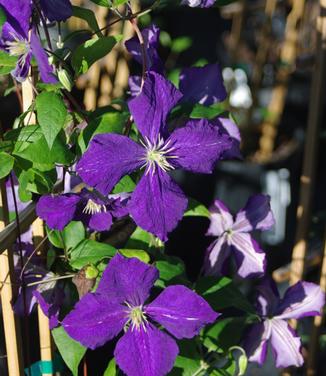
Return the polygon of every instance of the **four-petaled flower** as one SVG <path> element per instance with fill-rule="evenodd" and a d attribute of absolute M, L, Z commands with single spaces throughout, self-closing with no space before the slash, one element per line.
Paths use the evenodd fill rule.
<path fill-rule="evenodd" d="M 79 194 L 75 193 L 70 193 L 58 195 L 45 195 L 41 197 L 37 204 L 36 209 L 37 215 L 46 222 L 51 229 L 62 230 L 71 220 L 81 221 L 92 230 L 99 231 L 108 231 L 112 224 L 112 216 L 118 218 L 128 214 L 126 207 L 128 199 L 128 195 L 122 196 L 118 196 L 114 198 L 107 198 L 103 197 L 94 191 L 83 189 Z"/>
<path fill-rule="evenodd" d="M 224 152 L 233 146 L 232 141 L 229 136 L 221 134 L 218 127 L 199 120 L 191 120 L 183 127 L 177 129 L 170 134 L 168 130 L 167 118 L 170 111 L 183 96 L 172 84 L 159 74 L 153 72 L 149 72 L 141 94 L 129 102 L 129 108 L 142 137 L 140 144 L 125 136 L 114 134 L 99 134 L 93 138 L 88 149 L 77 165 L 77 171 L 85 183 L 95 188 L 104 195 L 107 195 L 122 177 L 138 169 L 144 169 L 144 174 L 133 193 L 128 206 L 130 212 L 137 225 L 159 237 L 163 241 L 167 240 L 167 234 L 174 229 L 181 218 L 187 206 L 187 199 L 181 190 L 167 173 L 172 170 L 182 168 L 193 172 L 204 173 L 211 173 L 215 164 L 222 156 Z"/>
<path fill-rule="evenodd" d="M 124 329 L 125 333 L 118 341 L 114 353 L 118 365 L 127 375 L 138 376 L 162 376 L 168 373 L 173 366 L 176 357 L 178 353 L 178 347 L 173 337 L 155 327 L 154 322 L 162 326 L 171 334 L 178 339 L 195 337 L 206 324 L 214 322 L 219 315 L 211 309 L 206 301 L 191 290 L 181 285 L 169 286 L 155 299 L 150 304 L 146 303 L 152 287 L 160 274 L 157 269 L 134 258 L 127 259 L 118 254 L 112 259 L 104 272 L 96 292 L 86 294 L 77 304 L 73 310 L 64 319 L 62 325 L 70 336 L 88 348 L 94 349 L 104 344 L 115 337 Z"/>
<path fill-rule="evenodd" d="M 304 317 L 320 315 L 325 302 L 325 295 L 319 286 L 315 284 L 307 282 L 298 282 L 286 291 L 282 300 L 274 282 L 266 279 L 258 288 L 259 294 L 257 308 L 259 314 L 261 318 L 261 322 L 253 325 L 246 334 L 244 345 L 250 361 L 256 362 L 262 365 L 265 361 L 268 348 L 268 342 L 270 341 L 277 367 L 302 366 L 304 361 L 300 350 L 301 346 L 301 342 L 295 331 L 289 325 L 287 320 L 292 319 L 299 319 Z"/>
<path fill-rule="evenodd" d="M 207 274 L 218 274 L 222 272 L 224 264 L 233 251 L 238 269 L 237 272 L 243 278 L 265 274 L 265 254 L 260 248 L 258 244 L 249 233 L 255 230 L 266 230 L 272 227 L 274 223 L 274 218 L 270 206 L 270 197 L 262 194 L 250 197 L 243 209 L 239 211 L 234 220 L 228 209 L 221 200 L 216 200 L 211 210 L 211 222 L 207 234 L 218 238 L 208 247 L 205 264 L 205 269 Z"/>

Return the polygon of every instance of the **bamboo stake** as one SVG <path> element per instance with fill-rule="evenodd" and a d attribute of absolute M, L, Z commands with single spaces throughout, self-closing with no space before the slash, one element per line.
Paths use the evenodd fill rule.
<path fill-rule="evenodd" d="M 14 275 L 14 269 L 12 253 L 6 250 L 0 255 L 0 289 L 1 303 L 4 326 L 4 331 L 6 347 L 9 376 L 16 376 L 24 374 L 23 367 L 22 339 L 21 335 L 19 322 L 13 311 L 12 304 L 12 300 L 14 295 L 13 291 Z M 0 232 L 9 221 L 8 218 L 8 211 L 6 191 L 5 183 L 1 181 L 0 204 L 1 209 L 2 207 L 4 219 L 0 219 Z"/>
<path fill-rule="evenodd" d="M 281 65 L 277 73 L 277 83 L 273 90 L 271 100 L 268 109 L 268 119 L 263 122 L 262 129 L 262 134 L 259 142 L 260 148 L 256 156 L 256 159 L 263 162 L 270 158 L 274 149 L 275 140 L 280 119 L 284 109 L 289 77 L 295 63 L 297 52 L 298 29 L 302 18 L 304 14 L 305 4 L 305 0 L 293 0 L 292 5 L 292 9 L 287 18 L 285 33 L 285 39 L 281 51 Z"/>

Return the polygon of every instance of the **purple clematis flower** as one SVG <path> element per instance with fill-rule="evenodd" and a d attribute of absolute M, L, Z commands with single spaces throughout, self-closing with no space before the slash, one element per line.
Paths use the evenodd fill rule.
<path fill-rule="evenodd" d="M 214 322 L 219 315 L 211 309 L 206 301 L 191 290 L 182 285 L 168 286 L 152 303 L 146 304 L 151 289 L 159 276 L 159 272 L 155 267 L 144 263 L 135 258 L 125 258 L 118 254 L 111 260 L 105 271 L 95 293 L 88 293 L 78 302 L 73 311 L 66 316 L 62 323 L 63 327 L 71 337 L 87 347 L 93 349 L 103 345 L 115 337 L 124 329 L 125 333 L 118 341 L 114 353 L 117 363 L 125 374 L 135 376 L 163 376 L 171 370 L 178 352 L 178 346 L 173 338 L 156 327 L 153 322 L 157 323 L 165 328 L 171 334 L 178 339 L 195 337 L 206 324 Z"/>
<path fill-rule="evenodd" d="M 207 8 L 213 6 L 216 0 L 182 0 L 181 4 L 191 6 L 189 7 L 194 7 Z"/>
<path fill-rule="evenodd" d="M 244 346 L 250 361 L 259 363 L 261 366 L 265 361 L 268 348 L 268 343 L 270 342 L 276 362 L 276 366 L 284 368 L 291 366 L 299 367 L 303 365 L 303 358 L 300 350 L 301 346 L 301 342 L 295 331 L 291 328 L 287 322 L 290 319 L 299 319 L 304 317 L 320 315 L 325 302 L 325 294 L 317 284 L 301 281 L 290 287 L 285 293 L 283 299 L 280 299 L 277 288 L 274 282 L 265 280 L 259 288 L 259 294 L 257 308 L 261 319 L 260 323 L 252 325 L 247 334 Z"/>
<path fill-rule="evenodd" d="M 265 254 L 260 248 L 258 244 L 249 233 L 255 230 L 266 230 L 272 227 L 275 221 L 270 206 L 270 200 L 269 196 L 261 194 L 250 197 L 243 209 L 239 211 L 234 220 L 228 209 L 221 200 L 216 200 L 211 210 L 211 222 L 207 234 L 218 238 L 208 247 L 205 265 L 206 274 L 218 274 L 222 272 L 225 263 L 233 250 L 235 259 L 238 268 L 238 274 L 244 278 L 264 274 L 265 268 Z"/>
<path fill-rule="evenodd" d="M 70 17 L 72 16 L 73 11 L 72 6 L 70 2 L 70 0 L 39 0 L 42 11 L 48 20 L 53 21 L 64 21 Z"/>
<path fill-rule="evenodd" d="M 0 49 L 1 49 L 18 58 L 16 68 L 11 72 L 13 77 L 20 82 L 25 80 L 30 70 L 32 56 L 34 56 L 37 61 L 42 81 L 46 83 L 56 83 L 57 81 L 53 74 L 53 70 L 49 64 L 48 58 L 34 29 L 32 29 L 29 36 L 30 26 L 30 21 L 32 10 L 30 2 L 25 0 L 0 0 L 0 6 L 4 9 L 7 19 L 3 26 L 0 41 Z"/>
<path fill-rule="evenodd" d="M 118 197 L 110 199 L 105 198 L 93 191 L 83 189 L 79 194 L 71 193 L 56 195 L 45 195 L 41 197 L 37 204 L 36 209 L 37 215 L 46 222 L 51 229 L 62 230 L 71 220 L 81 221 L 87 226 L 93 230 L 98 231 L 106 231 L 111 227 L 113 219 L 112 216 L 121 217 L 128 214 L 126 207 L 127 202 L 129 197 L 123 198 Z"/>
<path fill-rule="evenodd" d="M 182 128 L 177 129 L 170 134 L 167 128 L 167 118 L 170 111 L 178 102 L 182 95 L 172 84 L 157 73 L 149 72 L 141 94 L 129 102 L 129 108 L 142 137 L 141 144 L 136 143 L 128 137 L 116 134 L 99 134 L 93 138 L 88 149 L 77 165 L 77 171 L 85 183 L 95 188 L 106 196 L 122 177 L 138 169 L 144 168 L 145 172 L 132 195 L 129 206 L 130 213 L 137 224 L 141 227 L 157 236 L 163 241 L 167 240 L 167 234 L 174 229 L 181 218 L 187 206 L 187 199 L 181 190 L 167 173 L 175 169 L 182 168 L 189 171 L 203 173 L 211 173 L 215 164 L 221 157 L 224 152 L 232 147 L 232 143 L 228 135 L 221 135 L 218 127 L 210 125 L 200 126 L 200 121 L 191 120 Z"/>

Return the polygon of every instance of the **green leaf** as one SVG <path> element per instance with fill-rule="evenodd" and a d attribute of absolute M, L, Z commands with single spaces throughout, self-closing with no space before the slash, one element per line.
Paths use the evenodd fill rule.
<path fill-rule="evenodd" d="M 121 34 L 117 36 L 111 36 L 100 38 L 95 39 L 91 39 L 87 41 L 78 47 L 74 52 L 72 56 L 72 65 L 77 75 L 86 73 L 92 65 L 97 61 L 105 56 L 110 52 L 117 42 L 119 42 L 122 38 Z"/>
<path fill-rule="evenodd" d="M 234 307 L 251 314 L 255 314 L 255 310 L 245 297 L 233 283 L 232 280 L 226 277 L 219 278 L 208 276 L 200 279 L 197 283 L 195 289 L 197 293 L 204 297 L 212 307 L 214 310 L 218 311 L 225 308 Z"/>
<path fill-rule="evenodd" d="M 7 176 L 11 171 L 14 165 L 15 159 L 10 155 L 4 152 L 0 152 L 0 179 L 1 179 Z"/>
<path fill-rule="evenodd" d="M 23 142 L 27 142 L 32 143 L 37 141 L 41 138 L 43 134 L 41 129 L 40 126 L 34 125 L 28 125 L 30 126 L 26 126 L 15 129 L 10 130 L 4 134 L 4 139 L 10 141 Z"/>
<path fill-rule="evenodd" d="M 72 221 L 66 226 L 62 232 L 62 236 L 64 244 L 66 250 L 68 250 L 77 246 L 81 241 L 85 239 L 86 233 L 85 229 L 82 223 L 83 222 L 76 221 Z"/>
<path fill-rule="evenodd" d="M 68 113 L 66 108 L 61 97 L 57 94 L 53 92 L 43 92 L 36 97 L 36 104 L 37 118 L 49 147 L 51 149 L 55 139 L 60 131 L 64 127 L 66 119 Z"/>
<path fill-rule="evenodd" d="M 112 192 L 114 194 L 120 193 L 123 192 L 132 192 L 136 186 L 135 182 L 132 179 L 129 175 L 126 175 L 120 180 L 114 188 Z"/>
<path fill-rule="evenodd" d="M 147 250 L 150 248 L 153 237 L 152 235 L 139 227 L 138 226 L 129 239 L 126 245 L 127 248 L 132 249 L 140 249 Z"/>
<path fill-rule="evenodd" d="M 51 229 L 46 226 L 46 230 L 48 238 L 52 245 L 53 245 L 58 248 L 63 249 L 64 247 L 62 236 L 60 232 L 61 231 Z"/>
<path fill-rule="evenodd" d="M 175 362 L 173 370 L 169 374 L 169 376 L 189 376 L 198 375 L 202 376 L 204 373 L 197 373 L 201 367 L 201 357 L 198 351 L 198 347 L 195 340 L 182 340 L 178 342 L 179 350 L 179 354 Z"/>
<path fill-rule="evenodd" d="M 172 43 L 171 48 L 172 52 L 176 53 L 180 53 L 185 51 L 188 49 L 192 46 L 192 40 L 190 37 L 186 36 L 182 36 L 173 40 Z"/>
<path fill-rule="evenodd" d="M 52 330 L 52 335 L 55 343 L 63 359 L 68 367 L 71 371 L 74 376 L 78 376 L 78 367 L 81 361 L 85 354 L 87 349 L 79 343 L 71 338 L 65 331 L 63 327 L 59 327 Z"/>
<path fill-rule="evenodd" d="M 160 278 L 156 281 L 155 285 L 163 288 L 171 284 L 176 284 L 178 281 L 177 277 L 185 279 L 185 266 L 182 260 L 176 257 L 170 256 L 165 256 L 166 260 L 155 261 L 155 267 L 159 270 Z"/>
<path fill-rule="evenodd" d="M 0 35 L 2 31 L 2 28 L 7 19 L 6 15 L 2 7 L 0 5 Z"/>
<path fill-rule="evenodd" d="M 103 376 L 115 376 L 117 375 L 116 364 L 114 357 L 113 359 L 111 359 L 109 363 L 107 368 L 104 373 Z"/>
<path fill-rule="evenodd" d="M 188 205 L 188 207 L 185 213 L 184 212 L 184 216 L 198 216 L 203 217 L 210 218 L 210 213 L 208 209 L 202 204 L 201 204 L 197 201 L 191 198 L 189 198 Z"/>
<path fill-rule="evenodd" d="M 119 253 L 128 258 L 133 258 L 133 257 L 137 258 L 141 261 L 145 263 L 149 263 L 150 261 L 150 257 L 147 252 L 143 251 L 144 250 L 132 249 L 119 249 Z"/>
<path fill-rule="evenodd" d="M 113 257 L 116 253 L 116 249 L 110 245 L 105 243 L 100 243 L 94 240 L 84 240 L 76 246 L 71 252 L 71 256 L 70 265 L 74 268 L 78 269 L 82 269 L 85 265 L 90 264 L 95 264 L 99 262 L 103 259 Z"/>
<path fill-rule="evenodd" d="M 191 118 L 198 119 L 204 118 L 208 119 L 212 119 L 220 115 L 224 112 L 226 111 L 226 106 L 224 102 L 221 102 L 208 107 L 201 104 L 195 104 L 192 109 L 189 115 Z"/>
<path fill-rule="evenodd" d="M 108 7 L 112 6 L 112 4 L 111 0 L 90 0 L 94 3 L 101 6 Z"/>
<path fill-rule="evenodd" d="M 9 73 L 16 67 L 17 61 L 17 57 L 12 56 L 7 53 L 7 52 L 0 50 L 0 75 L 5 75 Z"/>
<path fill-rule="evenodd" d="M 96 17 L 93 11 L 89 9 L 76 6 L 73 6 L 73 16 L 82 19 L 87 22 L 89 26 L 96 34 L 99 38 L 103 37 L 103 35 L 98 24 Z"/>

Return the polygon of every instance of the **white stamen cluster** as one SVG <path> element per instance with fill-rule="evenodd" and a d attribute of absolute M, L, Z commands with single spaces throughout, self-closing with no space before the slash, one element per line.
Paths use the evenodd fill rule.
<path fill-rule="evenodd" d="M 107 210 L 105 205 L 103 204 L 99 204 L 95 202 L 91 199 L 90 198 L 87 202 L 87 203 L 83 210 L 83 213 L 87 214 L 92 215 L 103 212 L 106 212 Z"/>
<path fill-rule="evenodd" d="M 127 302 L 124 303 L 127 305 L 128 309 L 126 312 L 128 316 L 128 321 L 126 325 L 131 324 L 131 328 L 132 330 L 137 329 L 135 330 L 140 330 L 141 326 L 146 332 L 146 328 L 147 318 L 144 312 L 143 313 L 143 309 L 142 305 L 134 307 L 132 306 Z"/>
<path fill-rule="evenodd" d="M 155 173 L 156 167 L 160 168 L 165 172 L 169 171 L 174 169 L 174 168 L 167 159 L 174 159 L 179 157 L 168 154 L 174 150 L 174 147 L 169 147 L 170 141 L 165 142 L 159 135 L 158 140 L 152 143 L 146 136 L 144 141 L 146 142 L 140 141 L 146 150 L 146 156 L 141 159 L 144 163 L 141 168 L 146 168 L 146 173 L 147 175 L 150 171 L 153 175 Z"/>
<path fill-rule="evenodd" d="M 28 40 L 26 40 L 20 37 L 16 34 L 14 33 L 10 33 L 13 39 L 12 41 L 7 41 L 5 44 L 8 50 L 9 55 L 14 56 L 19 58 L 17 62 L 21 65 L 24 65 L 31 48 L 29 43 Z"/>

